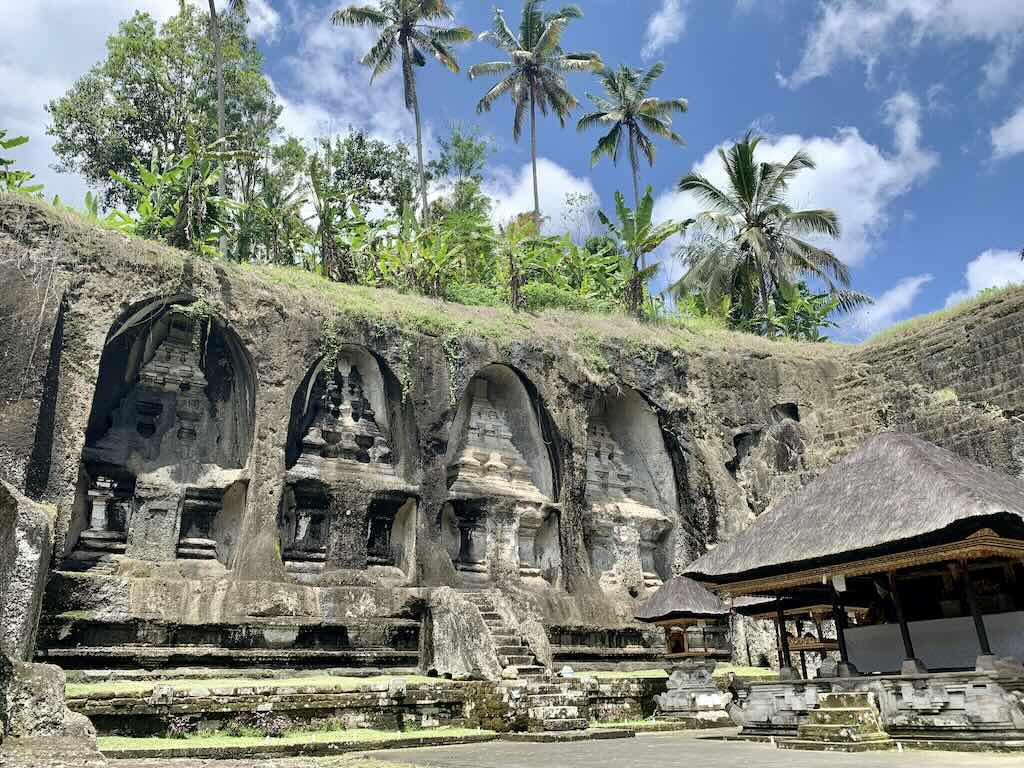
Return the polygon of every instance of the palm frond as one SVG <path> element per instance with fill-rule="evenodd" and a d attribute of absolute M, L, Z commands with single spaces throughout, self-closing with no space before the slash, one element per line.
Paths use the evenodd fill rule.
<path fill-rule="evenodd" d="M 391 19 L 377 7 L 369 5 L 351 6 L 337 10 L 331 16 L 332 23 L 336 25 L 365 26 L 385 26 L 391 23 Z"/>

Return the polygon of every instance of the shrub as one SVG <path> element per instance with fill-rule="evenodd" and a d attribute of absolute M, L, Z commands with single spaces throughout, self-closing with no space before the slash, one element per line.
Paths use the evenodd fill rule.
<path fill-rule="evenodd" d="M 254 722 L 254 728 L 264 736 L 271 738 L 280 738 L 285 736 L 292 726 L 292 722 L 288 717 L 272 712 L 259 712 L 255 715 Z"/>
<path fill-rule="evenodd" d="M 189 716 L 183 715 L 181 716 L 169 716 L 167 719 L 167 738 L 174 739 L 184 739 L 198 731 L 198 723 Z"/>

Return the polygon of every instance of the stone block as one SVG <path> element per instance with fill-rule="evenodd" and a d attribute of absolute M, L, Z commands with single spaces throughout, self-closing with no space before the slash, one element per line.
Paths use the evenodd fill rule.
<path fill-rule="evenodd" d="M 177 548 L 180 529 L 183 494 L 179 488 L 139 485 L 136 490 L 137 507 L 132 515 L 128 525 L 126 556 L 133 559 L 152 561 L 172 561 L 176 559 Z"/>
<path fill-rule="evenodd" d="M 65 678 L 63 671 L 57 666 L 13 661 L 0 653 L 0 733 L 7 738 L 61 737 L 79 740 L 91 748 L 95 748 L 95 730 L 85 716 L 66 709 L 64 696 Z"/>
<path fill-rule="evenodd" d="M 52 543 L 52 525 L 49 515 L 44 507 L 26 498 L 6 482 L 0 481 L 0 653 L 5 653 L 16 660 L 29 661 L 32 657 Z"/>

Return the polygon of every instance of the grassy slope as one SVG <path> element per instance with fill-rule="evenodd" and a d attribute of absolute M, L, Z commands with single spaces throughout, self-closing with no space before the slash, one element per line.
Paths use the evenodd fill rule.
<path fill-rule="evenodd" d="M 584 355 L 606 344 L 647 349 L 704 349 L 734 353 L 753 352 L 804 357 L 842 357 L 849 348 L 836 344 L 806 344 L 786 340 L 772 341 L 756 336 L 727 330 L 707 319 L 689 318 L 645 324 L 620 314 L 582 313 L 556 309 L 539 313 L 513 312 L 509 308 L 472 307 L 390 290 L 335 283 L 299 268 L 202 260 L 195 261 L 195 271 L 215 286 L 214 265 L 226 271 L 235 283 L 248 285 L 255 293 L 272 293 L 283 306 L 321 309 L 326 315 L 333 311 L 374 325 L 418 331 L 445 339 L 474 336 L 504 343 L 527 341 L 573 349 Z M 0 231 L 33 231 L 58 229 L 77 260 L 102 262 L 109 267 L 118 260 L 125 269 L 158 265 L 178 272 L 189 255 L 167 246 L 101 229 L 74 212 L 55 209 L 44 201 L 0 194 Z M 40 227 L 40 215 L 46 224 Z"/>

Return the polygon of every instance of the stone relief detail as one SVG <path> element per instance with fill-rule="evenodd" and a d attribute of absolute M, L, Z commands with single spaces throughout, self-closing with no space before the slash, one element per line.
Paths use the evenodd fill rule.
<path fill-rule="evenodd" d="M 526 458 L 514 443 L 508 415 L 499 400 L 492 392 L 492 383 L 479 375 L 471 381 L 467 395 L 469 399 L 465 440 L 460 451 L 448 468 L 449 494 L 458 533 L 457 553 L 453 559 L 456 569 L 468 573 L 490 573 L 492 552 L 488 551 L 488 538 L 499 540 L 510 539 L 512 566 L 522 577 L 533 578 L 542 576 L 536 546 L 536 536 L 551 502 L 532 480 Z M 511 508 L 509 513 L 497 514 L 496 506 Z"/>
<path fill-rule="evenodd" d="M 598 574 L 602 586 L 609 589 L 624 588 L 638 595 L 643 588 L 652 589 L 661 585 L 662 581 L 657 569 L 657 551 L 672 526 L 671 519 L 662 512 L 649 505 L 648 493 L 636 479 L 634 471 L 627 461 L 623 450 L 612 434 L 602 417 L 592 418 L 588 431 L 587 460 L 587 496 L 591 506 L 591 518 L 587 521 L 591 544 L 591 562 Z"/>
<path fill-rule="evenodd" d="M 301 440 L 301 453 L 288 474 L 291 501 L 283 520 L 283 554 L 286 570 L 301 580 L 333 567 L 353 567 L 358 563 L 397 569 L 395 551 L 403 543 L 391 541 L 397 509 L 419 492 L 398 474 L 386 419 L 380 420 L 372 404 L 373 391 L 366 388 L 373 377 L 360 368 L 359 358 L 341 353 L 335 367 L 318 375 L 323 377 L 322 391 L 313 404 L 313 417 Z M 336 561 L 339 549 L 345 549 L 344 563 Z M 361 533 L 352 532 L 352 526 L 358 526 Z M 375 392 L 385 399 L 387 393 Z"/>

